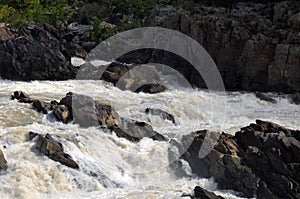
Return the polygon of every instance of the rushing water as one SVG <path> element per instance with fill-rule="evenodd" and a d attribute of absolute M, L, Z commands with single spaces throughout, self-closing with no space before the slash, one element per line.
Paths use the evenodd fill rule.
<path fill-rule="evenodd" d="M 55 82 L 48 81 L 16 82 L 0 80 L 0 146 L 8 161 L 8 169 L 0 173 L 0 198 L 158 198 L 179 198 L 183 192 L 190 193 L 197 184 L 227 198 L 237 198 L 233 192 L 226 190 L 218 190 L 217 185 L 213 179 L 202 179 L 195 177 L 176 177 L 173 170 L 169 167 L 168 150 L 170 146 L 168 142 L 159 142 L 146 138 L 142 139 L 139 143 L 133 143 L 95 127 L 84 129 L 75 124 L 65 124 L 54 122 L 50 115 L 44 115 L 33 111 L 30 104 L 23 104 L 10 100 L 10 96 L 14 90 L 23 90 L 32 97 L 47 101 L 60 99 L 69 91 L 88 95 L 102 102 L 113 106 L 120 116 L 150 123 L 155 130 L 168 137 L 180 140 L 181 135 L 200 129 L 218 130 L 233 134 L 240 128 L 258 119 L 270 120 L 290 128 L 297 129 L 300 124 L 299 118 L 300 112 L 298 107 L 290 103 L 287 98 L 274 96 L 278 103 L 274 104 L 257 99 L 253 93 L 221 93 L 211 93 L 202 90 L 182 89 L 169 91 L 154 95 L 133 93 L 129 91 L 122 91 L 102 81 L 78 81 L 74 80 Z M 71 169 L 40 154 L 34 149 L 34 141 L 27 141 L 26 136 L 29 131 L 45 134 L 47 133 L 59 136 L 65 149 L 80 166 L 79 170 Z M 177 126 L 156 116 L 146 115 L 143 110 L 148 107 L 160 108 L 174 115 L 177 121 Z M 189 165 L 185 164 L 184 171 L 190 173 Z"/>

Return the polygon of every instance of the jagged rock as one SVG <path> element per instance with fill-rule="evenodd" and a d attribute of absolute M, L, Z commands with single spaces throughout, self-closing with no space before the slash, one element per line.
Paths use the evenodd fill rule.
<path fill-rule="evenodd" d="M 32 80 L 62 80 L 75 78 L 77 69 L 71 65 L 68 50 L 60 39 L 56 37 L 47 30 L 46 26 L 39 25 L 30 23 L 27 27 L 20 29 L 14 29 L 6 26 L 0 28 L 0 32 L 2 32 L 0 43 L 0 76 L 5 79 L 16 80 L 23 80 L 27 81 Z"/>
<path fill-rule="evenodd" d="M 210 142 L 212 132 L 204 131 L 193 132 L 194 140 L 186 152 L 182 157 L 189 162 L 193 172 L 202 177 L 214 177 L 216 181 L 221 189 L 232 189 L 243 193 L 245 197 L 270 198 L 297 198 L 300 188 L 300 174 L 299 170 L 300 160 L 300 150 L 299 131 L 294 131 L 273 123 L 257 120 L 256 123 L 243 128 L 234 136 L 222 133 L 213 148 L 203 159 L 199 159 L 199 151 L 207 134 L 209 139 L 205 141 Z"/>
<path fill-rule="evenodd" d="M 7 166 L 7 160 L 6 160 L 2 151 L 1 149 L 0 151 L 0 170 L 5 169 Z"/>
<path fill-rule="evenodd" d="M 110 129 L 113 130 L 115 132 L 118 137 L 122 137 L 135 142 L 140 140 L 145 137 L 152 138 L 153 140 L 162 141 L 166 141 L 166 139 L 164 136 L 153 130 L 152 126 L 144 122 L 140 122 L 132 120 L 126 119 L 122 119 L 122 122 L 120 127 L 114 126 Z"/>
<path fill-rule="evenodd" d="M 48 134 L 44 135 L 36 135 L 34 136 L 38 136 L 35 147 L 40 151 L 38 152 L 40 152 L 48 157 L 53 160 L 59 162 L 64 165 L 75 169 L 79 169 L 79 167 L 77 163 L 71 158 L 71 156 L 65 153 L 64 152 L 63 145 L 59 142 L 52 136 Z M 33 137 L 34 133 L 33 135 L 32 133 L 28 136 Z"/>
<path fill-rule="evenodd" d="M 255 92 L 255 96 L 261 100 L 273 103 L 274 103 L 278 102 L 274 99 L 264 94 L 259 92 Z"/>
<path fill-rule="evenodd" d="M 148 114 L 157 115 L 161 117 L 162 119 L 171 121 L 173 124 L 177 124 L 176 123 L 174 116 L 165 111 L 159 109 L 147 108 L 146 107 L 145 112 Z"/>
<path fill-rule="evenodd" d="M 299 31 L 298 23 L 300 10 L 298 4 L 294 1 L 290 1 L 271 4 L 263 4 L 251 2 L 240 2 L 233 6 L 229 14 L 225 8 L 220 7 L 216 8 L 202 6 L 195 12 L 191 12 L 169 6 L 158 9 L 154 9 L 145 22 L 144 26 L 155 27 L 160 27 L 177 30 L 190 36 L 201 44 L 205 48 L 217 65 L 224 82 L 226 89 L 236 90 L 289 92 L 300 91 L 299 52 L 300 46 L 294 44 L 296 36 Z M 158 50 L 152 50 L 147 49 L 142 51 L 133 51 L 119 58 L 120 61 L 128 63 L 161 63 L 169 66 L 180 72 L 189 81 L 192 86 L 202 87 L 207 88 L 203 80 L 191 64 L 179 58 L 175 55 L 171 55 L 167 52 L 162 52 Z M 142 55 L 143 59 L 136 59 Z"/>

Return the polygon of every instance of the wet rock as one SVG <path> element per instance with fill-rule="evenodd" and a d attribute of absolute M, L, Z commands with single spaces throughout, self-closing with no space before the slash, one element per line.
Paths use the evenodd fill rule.
<path fill-rule="evenodd" d="M 46 114 L 50 111 L 53 110 L 53 105 L 51 103 L 43 102 L 39 100 L 34 100 L 32 104 L 35 110 L 39 112 L 43 112 L 41 113 Z"/>
<path fill-rule="evenodd" d="M 122 90 L 130 90 L 134 92 L 143 92 L 152 94 L 162 92 L 167 89 L 163 86 L 157 70 L 154 66 L 146 65 L 128 65 L 117 62 L 112 62 L 106 69 L 103 73 L 101 79 L 105 81 L 110 82 Z"/>
<path fill-rule="evenodd" d="M 292 94 L 291 99 L 291 101 L 295 104 L 299 105 L 300 103 L 300 93 L 294 93 L 296 94 Z"/>
<path fill-rule="evenodd" d="M 163 85 L 152 83 L 148 84 L 145 84 L 134 91 L 137 93 L 142 92 L 146 93 L 153 94 L 159 93 L 164 91 L 167 90 L 167 89 L 168 88 Z"/>
<path fill-rule="evenodd" d="M 176 123 L 174 116 L 165 111 L 159 109 L 148 108 L 144 110 L 146 111 L 145 112 L 148 114 L 157 115 L 161 117 L 162 119 L 171 121 L 173 124 L 177 124 Z"/>
<path fill-rule="evenodd" d="M 223 199 L 223 197 L 219 196 L 218 196 L 212 192 L 210 192 L 204 189 L 199 186 L 196 186 L 194 189 L 194 193 L 193 195 L 187 194 L 182 194 L 181 198 L 182 197 L 190 197 L 192 199 Z"/>
<path fill-rule="evenodd" d="M 255 96 L 261 100 L 273 103 L 273 104 L 277 102 L 276 100 L 264 94 L 259 92 L 255 92 Z"/>
<path fill-rule="evenodd" d="M 6 160 L 4 155 L 1 149 L 0 152 L 0 170 L 5 169 L 7 166 L 7 160 Z"/>
<path fill-rule="evenodd" d="M 57 120 L 62 122 L 66 124 L 71 121 L 72 121 L 73 118 L 69 111 L 68 107 L 64 105 L 58 105 L 53 109 L 53 113 L 55 117 Z"/>
<path fill-rule="evenodd" d="M 11 97 L 12 100 L 16 99 L 19 101 L 17 102 L 26 103 L 31 103 L 35 100 L 33 99 L 26 94 L 25 92 L 21 91 L 14 91 L 13 95 Z"/>
<path fill-rule="evenodd" d="M 83 127 L 98 126 L 98 125 L 110 127 L 115 126 L 119 126 L 120 122 L 120 118 L 116 111 L 112 107 L 107 105 L 103 105 L 96 101 L 95 101 L 90 97 L 84 95 L 80 95 L 72 93 L 68 93 L 63 99 L 61 99 L 59 104 L 63 105 L 68 108 L 69 113 L 71 114 L 74 120 L 74 122 L 79 124 L 79 125 Z"/>
<path fill-rule="evenodd" d="M 71 158 L 71 156 L 65 153 L 64 152 L 63 145 L 59 142 L 52 136 L 48 134 L 44 135 L 36 135 L 38 136 L 35 147 L 39 150 L 39 152 L 45 155 L 51 159 L 71 168 L 78 169 L 79 169 L 79 167 L 77 163 Z M 31 135 L 33 135 L 32 132 Z"/>
<path fill-rule="evenodd" d="M 122 122 L 120 127 L 115 126 L 111 128 L 116 134 L 118 137 L 122 137 L 134 142 L 140 141 L 141 139 L 146 137 L 150 138 L 154 140 L 161 141 L 166 141 L 166 139 L 164 136 L 153 130 L 152 126 L 144 122 L 140 122 L 132 120 L 126 119 L 122 119 Z"/>
<path fill-rule="evenodd" d="M 243 193 L 245 197 L 270 198 L 296 198 L 300 188 L 300 175 L 299 171 L 300 157 L 300 152 L 299 131 L 287 129 L 277 124 L 265 121 L 257 120 L 256 123 L 243 128 L 234 136 L 222 133 L 212 149 L 204 158 L 199 158 L 199 152 L 202 146 L 207 146 L 207 143 L 213 142 L 211 139 L 213 133 L 208 131 L 199 131 L 192 134 L 194 139 L 187 151 L 182 157 L 189 162 L 193 172 L 202 177 L 214 177 L 216 181 L 221 189 L 231 189 Z"/>

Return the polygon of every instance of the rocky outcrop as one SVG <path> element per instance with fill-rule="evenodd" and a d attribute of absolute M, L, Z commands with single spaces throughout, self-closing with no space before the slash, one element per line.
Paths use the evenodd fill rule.
<path fill-rule="evenodd" d="M 0 152 L 0 170 L 5 169 L 7 166 L 7 160 L 6 160 L 4 155 L 1 149 Z"/>
<path fill-rule="evenodd" d="M 64 150 L 63 145 L 56 139 L 52 136 L 48 134 L 44 135 L 36 134 L 38 133 L 29 132 L 29 138 L 32 139 L 36 137 L 37 136 L 35 148 L 41 153 L 45 155 L 51 159 L 71 168 L 78 169 L 79 169 L 79 167 L 77 163 L 73 160 L 71 156 L 65 153 Z"/>
<path fill-rule="evenodd" d="M 74 53 L 69 52 L 68 47 L 64 45 L 64 44 L 58 35 L 58 31 L 49 25 L 44 25 L 42 26 L 34 24 L 29 24 L 28 26 L 19 30 L 5 26 L 0 28 L 0 76 L 5 79 L 16 80 L 62 80 L 75 78 L 77 69 L 70 64 L 71 57 Z"/>
<path fill-rule="evenodd" d="M 293 1 L 271 4 L 249 3 L 242 2 L 237 4 L 230 10 L 221 7 L 217 8 L 203 6 L 193 11 L 186 11 L 182 9 L 176 9 L 171 6 L 158 9 L 154 9 L 144 24 L 146 26 L 157 26 L 177 30 L 191 37 L 200 43 L 208 52 L 214 60 L 218 67 L 224 81 L 226 89 L 233 90 L 268 91 L 292 92 L 300 90 L 300 47 L 298 43 L 297 34 L 299 34 L 300 28 L 298 23 L 300 10 L 298 5 Z M 119 60 L 129 63 L 133 62 L 138 63 L 161 63 L 172 67 L 180 72 L 192 85 L 200 87 L 206 87 L 202 79 L 189 63 L 167 52 L 162 52 L 158 50 L 148 50 L 136 51 L 132 52 L 119 58 Z"/>
<path fill-rule="evenodd" d="M 243 193 L 245 197 L 270 198 L 298 198 L 300 189 L 300 174 L 299 170 L 300 162 L 300 131 L 290 130 L 273 123 L 257 120 L 256 123 L 243 128 L 233 136 L 224 133 L 220 134 L 220 138 L 216 143 L 208 155 L 201 159 L 199 157 L 199 152 L 205 137 L 214 137 L 217 133 L 211 132 L 204 130 L 193 133 L 194 140 L 182 157 L 189 162 L 192 171 L 202 177 L 214 177 L 216 181 L 221 189 L 231 189 Z M 209 139 L 205 141 L 211 142 L 212 140 Z"/>

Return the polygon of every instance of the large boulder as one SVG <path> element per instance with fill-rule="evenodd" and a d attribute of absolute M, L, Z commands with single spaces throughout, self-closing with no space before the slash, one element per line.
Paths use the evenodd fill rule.
<path fill-rule="evenodd" d="M 211 137 L 216 137 L 216 133 L 207 131 L 198 131 L 192 134 L 194 139 L 187 151 L 181 156 L 190 163 L 192 171 L 202 177 L 214 177 L 216 181 L 221 189 L 231 189 L 243 193 L 245 197 L 270 198 L 295 198 L 299 197 L 300 183 L 300 174 L 299 170 L 300 160 L 300 150 L 299 131 L 290 130 L 273 123 L 257 120 L 255 124 L 243 128 L 233 136 L 224 133 L 220 134 L 220 139 L 214 144 L 214 148 L 203 158 L 199 158 L 199 153 L 204 141 L 208 142 L 212 142 Z M 188 139 L 186 136 L 184 139 Z"/>
<path fill-rule="evenodd" d="M 71 65 L 71 55 L 58 36 L 55 28 L 51 29 L 49 25 L 45 25 L 43 26 L 34 24 L 30 24 L 26 27 L 21 29 L 16 29 L 8 27 L 9 26 L 0 27 L 0 76 L 5 79 L 16 80 L 62 80 L 75 78 L 77 69 Z"/>

